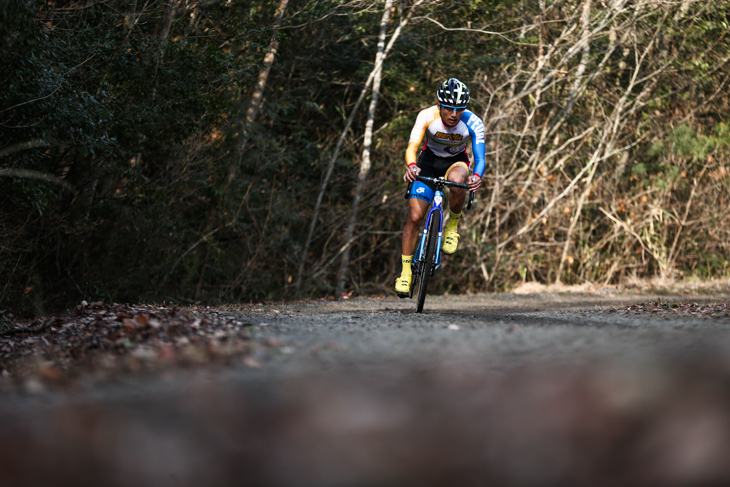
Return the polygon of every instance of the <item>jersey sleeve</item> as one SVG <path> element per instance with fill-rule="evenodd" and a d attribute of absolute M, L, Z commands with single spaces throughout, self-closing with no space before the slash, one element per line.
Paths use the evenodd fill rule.
<path fill-rule="evenodd" d="M 406 162 L 408 165 L 415 164 L 417 160 L 417 152 L 426 133 L 427 129 L 434 119 L 433 111 L 433 107 L 421 111 L 418 116 L 410 135 L 405 157 Z"/>
<path fill-rule="evenodd" d="M 485 153 L 485 130 L 484 125 L 481 119 L 473 113 L 469 111 L 465 111 L 462 121 L 467 125 L 472 141 L 472 149 L 475 162 L 473 173 L 482 178 L 486 164 Z"/>

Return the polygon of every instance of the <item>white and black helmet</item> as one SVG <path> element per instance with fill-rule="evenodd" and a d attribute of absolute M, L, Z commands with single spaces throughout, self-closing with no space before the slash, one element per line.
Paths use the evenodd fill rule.
<path fill-rule="evenodd" d="M 450 78 L 438 87 L 436 95 L 440 104 L 456 107 L 466 107 L 470 99 L 469 91 L 466 85 L 462 82 L 455 78 Z"/>

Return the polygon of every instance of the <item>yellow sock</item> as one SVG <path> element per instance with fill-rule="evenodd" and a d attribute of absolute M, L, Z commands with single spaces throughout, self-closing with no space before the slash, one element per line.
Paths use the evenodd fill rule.
<path fill-rule="evenodd" d="M 456 214 L 454 213 L 450 210 L 450 216 L 449 220 L 446 225 L 446 230 L 452 231 L 456 231 L 460 217 L 461 217 L 461 213 Z"/>
<path fill-rule="evenodd" d="M 413 255 L 402 255 L 402 275 L 412 275 L 411 265 L 413 257 Z"/>

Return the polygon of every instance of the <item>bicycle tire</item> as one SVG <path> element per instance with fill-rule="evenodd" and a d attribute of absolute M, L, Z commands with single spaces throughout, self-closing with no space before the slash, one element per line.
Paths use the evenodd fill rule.
<path fill-rule="evenodd" d="M 414 290 L 419 286 L 420 280 L 420 268 L 414 265 L 413 270 L 414 270 L 413 275 L 413 279 L 410 290 L 409 294 L 409 298 L 413 298 Z"/>
<path fill-rule="evenodd" d="M 417 306 L 417 313 L 422 312 L 425 301 L 429 280 L 435 268 L 438 237 L 438 233 L 441 222 L 439 213 L 434 212 L 429 226 L 426 247 L 426 251 L 424 261 L 419 271 L 420 277 L 420 283 Z"/>

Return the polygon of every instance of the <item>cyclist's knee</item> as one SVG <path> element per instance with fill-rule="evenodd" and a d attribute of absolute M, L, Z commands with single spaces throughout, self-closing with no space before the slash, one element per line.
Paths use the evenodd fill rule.
<path fill-rule="evenodd" d="M 412 225 L 418 225 L 422 220 L 427 210 L 428 206 L 428 202 L 422 199 L 418 198 L 411 198 L 409 201 L 409 212 L 408 223 Z"/>
<path fill-rule="evenodd" d="M 467 172 L 464 168 L 459 166 L 454 168 L 449 172 L 448 176 L 448 180 L 461 183 L 465 183 L 467 176 Z"/>
<path fill-rule="evenodd" d="M 419 225 L 424 215 L 420 210 L 418 210 L 411 208 L 408 219 L 410 224 L 413 225 Z"/>
<path fill-rule="evenodd" d="M 454 163 L 448 168 L 447 173 L 447 178 L 450 179 L 448 176 L 450 176 L 453 172 L 453 174 L 460 173 L 464 173 L 468 172 L 468 167 L 467 163 L 462 161 L 459 161 Z"/>

